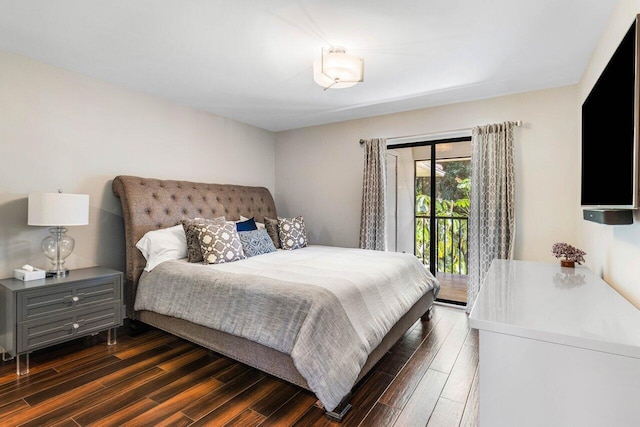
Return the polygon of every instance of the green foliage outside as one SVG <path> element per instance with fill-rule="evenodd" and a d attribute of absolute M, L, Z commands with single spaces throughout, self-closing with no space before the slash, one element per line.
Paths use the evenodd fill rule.
<path fill-rule="evenodd" d="M 464 275 L 468 274 L 467 266 L 468 256 L 468 221 L 470 202 L 471 166 L 469 160 L 457 160 L 444 163 L 446 175 L 437 178 L 435 207 L 436 213 L 437 271 Z M 431 203 L 429 177 L 416 177 L 416 200 L 415 204 L 416 214 L 415 234 L 416 242 L 416 254 L 426 265 L 429 260 L 429 246 L 430 224 L 429 219 Z"/>

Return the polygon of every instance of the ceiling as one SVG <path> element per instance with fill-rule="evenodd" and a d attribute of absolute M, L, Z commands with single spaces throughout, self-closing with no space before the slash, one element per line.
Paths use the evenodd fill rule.
<path fill-rule="evenodd" d="M 276 131 L 576 83 L 582 74 L 616 0 L 349 0 L 12 0 L 0 0 L 0 49 L 25 56 L 269 130 Z M 312 64 L 323 48 L 331 45 L 342 46 L 365 61 L 365 81 L 351 88 L 325 90 L 313 82 Z"/>

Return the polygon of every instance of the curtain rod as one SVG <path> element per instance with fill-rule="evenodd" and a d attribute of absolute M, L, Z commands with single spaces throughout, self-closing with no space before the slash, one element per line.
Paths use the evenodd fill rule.
<path fill-rule="evenodd" d="M 444 135 L 452 133 L 456 133 L 461 132 L 470 131 L 474 128 L 461 128 L 463 129 L 449 130 L 450 131 L 433 132 L 420 134 L 406 135 L 402 136 L 398 136 L 387 138 L 387 141 L 399 139 L 411 138 L 420 137 L 426 137 L 434 135 Z M 523 121 L 519 120 L 511 123 L 518 127 L 522 126 L 522 122 Z M 360 142 L 361 145 L 366 141 L 362 138 Z"/>

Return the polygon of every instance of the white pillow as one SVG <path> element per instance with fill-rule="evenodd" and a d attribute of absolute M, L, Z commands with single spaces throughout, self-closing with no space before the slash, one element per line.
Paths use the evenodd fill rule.
<path fill-rule="evenodd" d="M 141 252 L 147 261 L 144 271 L 151 271 L 154 267 L 163 262 L 169 260 L 175 260 L 187 257 L 187 246 L 186 237 L 183 226 L 180 224 L 175 226 L 163 229 L 148 231 L 135 245 Z"/>
<path fill-rule="evenodd" d="M 255 221 L 257 222 L 255 222 L 258 229 L 265 229 L 265 225 L 266 224 Z M 242 216 L 240 217 L 240 221 L 245 221 L 251 219 L 249 218 Z"/>

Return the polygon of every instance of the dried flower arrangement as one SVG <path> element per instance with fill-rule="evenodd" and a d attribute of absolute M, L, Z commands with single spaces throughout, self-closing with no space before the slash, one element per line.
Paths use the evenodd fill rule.
<path fill-rule="evenodd" d="M 552 251 L 553 255 L 557 258 L 564 258 L 564 261 L 572 262 L 576 262 L 581 265 L 585 261 L 584 256 L 587 253 L 567 243 L 555 243 L 552 247 Z"/>

